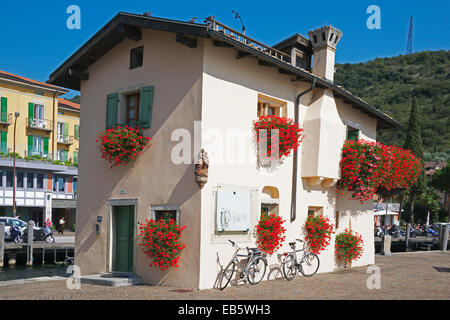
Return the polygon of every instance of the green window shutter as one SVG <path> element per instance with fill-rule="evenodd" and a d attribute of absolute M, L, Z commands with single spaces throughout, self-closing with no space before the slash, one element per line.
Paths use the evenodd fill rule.
<path fill-rule="evenodd" d="M 114 94 L 110 94 L 107 96 L 107 100 L 106 121 L 106 129 L 108 129 L 113 127 L 117 125 L 118 102 L 118 97 L 119 97 L 118 93 L 112 93 Z"/>
<path fill-rule="evenodd" d="M 34 116 L 34 104 L 30 102 L 28 105 L 28 120 L 29 126 L 31 126 Z"/>
<path fill-rule="evenodd" d="M 44 156 L 48 156 L 49 142 L 49 138 L 46 137 L 43 139 L 44 143 Z"/>
<path fill-rule="evenodd" d="M 153 103 L 154 87 L 152 86 L 147 86 L 149 87 L 145 87 L 141 88 L 140 96 L 139 115 L 139 126 L 143 128 L 150 128 L 151 126 L 152 115 Z"/>
<path fill-rule="evenodd" d="M 75 125 L 74 131 L 74 135 L 75 139 L 79 139 L 79 125 Z"/>
<path fill-rule="evenodd" d="M 1 152 L 5 154 L 7 153 L 7 132 L 5 131 L 1 131 L 1 148 L 0 152 Z"/>
<path fill-rule="evenodd" d="M 65 150 L 63 152 L 63 161 L 67 161 L 68 159 L 68 152 L 69 151 Z"/>
<path fill-rule="evenodd" d="M 28 136 L 28 156 L 32 155 L 33 149 L 33 136 Z"/>
<path fill-rule="evenodd" d="M 74 164 L 78 164 L 78 151 L 74 151 L 74 162 L 73 160 Z"/>
<path fill-rule="evenodd" d="M 3 122 L 7 122 L 7 98 L 5 97 L 1 97 L 1 121 Z"/>
<path fill-rule="evenodd" d="M 66 123 L 63 124 L 64 128 L 64 137 L 67 137 L 68 135 L 68 124 Z"/>

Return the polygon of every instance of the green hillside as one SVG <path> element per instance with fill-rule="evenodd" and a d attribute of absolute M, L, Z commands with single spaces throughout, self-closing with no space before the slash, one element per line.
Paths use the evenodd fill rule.
<path fill-rule="evenodd" d="M 424 149 L 426 153 L 425 160 L 450 158 L 450 122 L 449 118 L 450 110 L 450 51 L 440 50 L 442 51 L 428 51 L 388 58 L 379 58 L 365 63 L 349 64 L 336 64 L 335 82 L 363 99 L 373 106 L 390 115 L 402 125 L 400 129 L 383 130 L 378 138 L 381 142 L 403 146 L 406 135 L 406 130 L 411 106 L 412 96 L 416 94 L 422 117 L 421 127 Z"/>

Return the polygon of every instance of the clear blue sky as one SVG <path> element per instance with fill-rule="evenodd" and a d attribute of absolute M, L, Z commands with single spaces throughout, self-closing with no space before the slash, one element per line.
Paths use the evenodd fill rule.
<path fill-rule="evenodd" d="M 48 0 L 20 1 L 2 0 L 0 8 L 0 69 L 45 82 L 53 71 L 119 11 L 138 13 L 151 11 L 153 16 L 187 21 L 194 16 L 198 17 L 197 22 L 202 22 L 205 17 L 215 15 L 216 19 L 239 30 L 241 25 L 231 12 L 232 8 L 240 13 L 246 26 L 248 35 L 264 43 L 271 45 L 297 32 L 306 36 L 308 31 L 326 24 L 332 24 L 344 32 L 336 53 L 337 62 L 363 62 L 379 57 L 394 56 L 405 53 L 406 47 L 410 16 L 414 16 L 413 51 L 449 49 L 450 45 L 449 29 L 450 1 L 446 0 L 411 1 L 369 1 L 361 0 L 327 1 L 300 1 L 249 1 L 168 1 L 112 0 L 108 1 L 86 0 Z M 81 8 L 81 30 L 70 30 L 66 27 L 67 7 L 74 4 Z M 366 12 L 368 5 L 378 5 L 381 10 L 381 30 L 369 30 L 366 25 L 366 21 L 369 16 Z M 70 92 L 67 96 L 73 96 L 77 92 Z"/>

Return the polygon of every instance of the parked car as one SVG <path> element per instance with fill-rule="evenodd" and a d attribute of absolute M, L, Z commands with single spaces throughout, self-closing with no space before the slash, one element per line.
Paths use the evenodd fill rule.
<path fill-rule="evenodd" d="M 4 223 L 5 225 L 5 239 L 8 240 L 10 239 L 11 233 L 10 235 L 11 229 L 11 227 L 14 226 L 18 227 L 22 232 L 27 228 L 27 223 L 17 218 L 9 217 L 0 217 L 0 223 Z"/>

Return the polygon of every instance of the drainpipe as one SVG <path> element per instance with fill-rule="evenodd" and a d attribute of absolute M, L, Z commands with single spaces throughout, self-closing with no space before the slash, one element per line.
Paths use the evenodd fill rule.
<path fill-rule="evenodd" d="M 296 208 L 297 186 L 298 164 L 298 149 L 294 151 L 293 168 L 292 192 L 291 209 L 291 222 L 293 222 L 296 218 Z M 307 93 L 314 89 L 316 85 L 316 79 L 313 79 L 313 81 L 311 87 L 297 95 L 295 102 L 294 110 L 295 116 L 295 122 L 298 123 L 299 121 L 299 116 L 300 98 Z"/>

